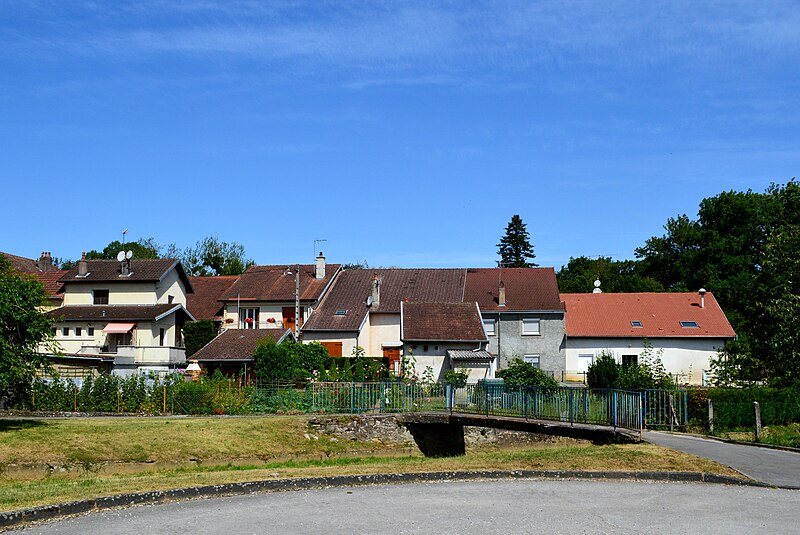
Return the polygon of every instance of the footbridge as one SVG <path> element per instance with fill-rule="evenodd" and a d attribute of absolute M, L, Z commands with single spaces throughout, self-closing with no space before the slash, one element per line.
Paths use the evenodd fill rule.
<path fill-rule="evenodd" d="M 398 414 L 398 421 L 408 428 L 423 453 L 428 456 L 451 456 L 464 454 L 464 426 L 477 426 L 587 439 L 599 444 L 640 442 L 644 422 L 643 393 L 606 389 L 595 390 L 565 387 L 521 387 L 498 384 L 482 384 L 459 387 L 452 385 L 426 385 L 395 383 L 319 383 L 314 385 L 312 407 L 314 411 L 363 414 Z"/>

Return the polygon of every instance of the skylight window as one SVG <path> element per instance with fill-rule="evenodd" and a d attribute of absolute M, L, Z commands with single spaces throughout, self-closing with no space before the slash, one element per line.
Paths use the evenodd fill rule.
<path fill-rule="evenodd" d="M 344 309 L 338 309 L 335 311 L 335 315 L 338 316 L 344 316 L 347 314 L 348 310 Z"/>
<path fill-rule="evenodd" d="M 681 321 L 680 323 L 681 327 L 686 328 L 699 328 L 698 322 L 694 321 Z"/>
<path fill-rule="evenodd" d="M 631 327 L 638 328 L 642 328 L 643 326 L 643 325 L 642 321 L 637 320 L 633 320 L 630 322 L 631 326 Z"/>

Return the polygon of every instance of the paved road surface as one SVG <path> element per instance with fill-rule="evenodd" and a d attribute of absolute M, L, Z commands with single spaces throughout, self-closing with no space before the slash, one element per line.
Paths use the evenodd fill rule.
<path fill-rule="evenodd" d="M 316 533 L 334 534 L 373 533 L 382 535 L 406 533 L 479 533 L 506 534 L 535 533 L 705 533 L 709 534 L 758 533 L 797 533 L 800 525 L 800 491 L 778 489 L 700 484 L 639 482 L 504 480 L 407 484 L 268 493 L 115 510 L 29 527 L 24 533 L 62 534 L 67 533 L 161 534 Z"/>
<path fill-rule="evenodd" d="M 684 435 L 677 435 L 652 431 L 648 431 L 643 434 L 644 440 L 655 444 L 713 460 L 722 464 L 733 468 L 753 479 L 770 484 L 800 488 L 800 453 L 721 442 L 716 440 Z"/>

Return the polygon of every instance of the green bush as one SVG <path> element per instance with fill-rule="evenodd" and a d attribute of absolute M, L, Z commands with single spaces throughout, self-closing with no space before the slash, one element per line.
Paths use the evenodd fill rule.
<path fill-rule="evenodd" d="M 531 364 L 524 361 L 518 357 L 514 357 L 511 361 L 506 369 L 498 371 L 496 375 L 504 380 L 504 383 L 509 386 L 556 386 L 557 382 L 554 379 Z"/>
<path fill-rule="evenodd" d="M 609 352 L 603 351 L 595 361 L 589 365 L 587 373 L 587 381 L 589 388 L 615 388 L 618 384 L 620 372 L 620 367 L 617 363 L 613 355 Z"/>
<path fill-rule="evenodd" d="M 189 322 L 183 325 L 182 332 L 187 358 L 203 347 L 217 336 L 217 328 L 212 320 L 201 320 L 194 322 Z"/>
<path fill-rule="evenodd" d="M 444 378 L 445 384 L 451 384 L 457 388 L 461 388 L 466 386 L 468 381 L 469 375 L 469 370 L 465 369 L 452 369 L 445 371 Z"/>
<path fill-rule="evenodd" d="M 740 389 L 734 388 L 693 389 L 689 391 L 689 419 L 693 424 L 708 428 L 708 399 L 712 400 L 714 408 L 715 432 L 720 432 L 741 429 L 752 429 L 755 424 L 755 415 L 754 402 L 759 401 L 762 425 L 784 425 L 800 421 L 800 388 L 783 388 L 749 387 Z"/>

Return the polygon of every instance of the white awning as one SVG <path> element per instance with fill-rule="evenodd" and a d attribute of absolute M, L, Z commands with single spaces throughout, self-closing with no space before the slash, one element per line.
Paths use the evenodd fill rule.
<path fill-rule="evenodd" d="M 101 332 L 108 333 L 120 333 L 122 334 L 127 333 L 133 329 L 136 323 L 109 323 Z"/>

